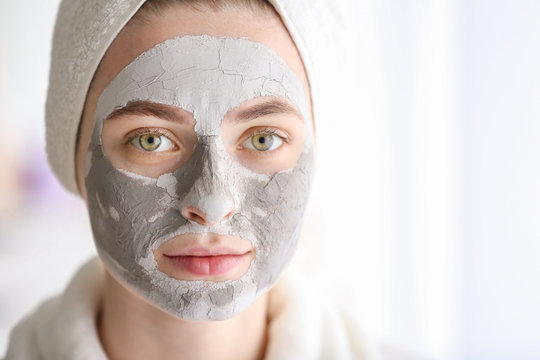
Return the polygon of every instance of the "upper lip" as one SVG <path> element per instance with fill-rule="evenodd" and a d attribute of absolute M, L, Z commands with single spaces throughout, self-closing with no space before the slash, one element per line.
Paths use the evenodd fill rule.
<path fill-rule="evenodd" d="M 235 256 L 247 254 L 252 251 L 252 246 L 250 242 L 232 235 L 220 235 L 212 233 L 198 234 L 190 233 L 178 236 L 164 243 L 158 247 L 157 251 L 168 257 L 189 256 L 218 256 L 231 255 Z"/>
<path fill-rule="evenodd" d="M 194 246 L 192 247 L 182 248 L 177 250 L 164 253 L 164 255 L 169 257 L 182 256 L 212 256 L 235 255 L 243 255 L 249 252 L 250 250 L 235 249 L 224 247 L 212 247 Z"/>

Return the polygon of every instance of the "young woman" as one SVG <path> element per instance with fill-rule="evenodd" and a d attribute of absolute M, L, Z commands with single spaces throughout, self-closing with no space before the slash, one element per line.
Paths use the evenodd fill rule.
<path fill-rule="evenodd" d="M 301 36 L 290 37 L 299 30 L 291 27 L 307 15 L 299 2 L 242 0 L 153 0 L 81 1 L 63 1 L 55 34 L 47 113 L 47 138 L 50 161 L 54 171 L 67 189 L 79 192 L 87 203 L 99 258 L 83 266 L 63 295 L 49 301 L 13 329 L 7 359 L 368 359 L 373 356 L 357 328 L 336 309 L 327 305 L 295 274 L 283 272 L 296 247 L 314 169 L 314 119 L 307 49 L 299 53 Z"/>

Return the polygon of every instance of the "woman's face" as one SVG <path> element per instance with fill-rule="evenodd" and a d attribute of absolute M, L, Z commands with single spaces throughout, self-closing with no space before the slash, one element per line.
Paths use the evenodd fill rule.
<path fill-rule="evenodd" d="M 273 284 L 294 252 L 313 171 L 313 134 L 308 86 L 303 66 L 295 46 L 277 15 L 256 14 L 246 9 L 229 9 L 218 13 L 199 11 L 179 6 L 142 22 L 136 22 L 123 29 L 105 55 L 87 99 L 77 154 L 78 182 L 87 201 L 95 240 L 101 258 L 113 274 L 152 303 L 178 317 L 194 320 L 217 320 L 235 316 Z"/>

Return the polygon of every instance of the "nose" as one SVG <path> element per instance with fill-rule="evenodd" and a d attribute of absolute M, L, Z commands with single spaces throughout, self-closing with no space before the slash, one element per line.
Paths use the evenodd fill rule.
<path fill-rule="evenodd" d="M 205 199 L 200 199 L 197 204 L 184 207 L 180 210 L 183 217 L 191 222 L 207 226 L 212 226 L 217 225 L 229 219 L 235 214 L 236 210 L 231 200 L 221 196 L 211 196 Z"/>
<path fill-rule="evenodd" d="M 218 148 L 218 141 L 216 137 L 212 136 L 207 137 L 203 136 L 200 145 L 198 149 L 200 158 L 197 177 L 190 189 L 180 204 L 180 211 L 182 216 L 190 222 L 206 226 L 210 226 L 217 225 L 229 219 L 236 213 L 235 198 L 231 192 L 231 181 L 228 177 L 228 163 L 230 160 L 222 155 Z"/>

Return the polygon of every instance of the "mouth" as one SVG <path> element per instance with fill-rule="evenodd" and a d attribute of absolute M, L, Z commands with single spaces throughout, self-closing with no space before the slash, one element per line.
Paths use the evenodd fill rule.
<path fill-rule="evenodd" d="M 244 262 L 250 253 L 249 252 L 241 255 L 226 254 L 222 255 L 196 256 L 189 255 L 185 256 L 169 256 L 165 255 L 166 258 L 173 263 L 173 265 L 181 271 L 189 273 L 195 276 L 214 276 L 225 275 L 233 270 Z"/>
<path fill-rule="evenodd" d="M 221 281 L 238 279 L 246 273 L 254 257 L 254 251 L 250 242 L 244 239 L 228 235 L 206 234 L 185 234 L 174 238 L 163 244 L 154 251 L 154 256 L 158 265 L 158 270 L 173 278 L 180 280 L 198 280 Z"/>

